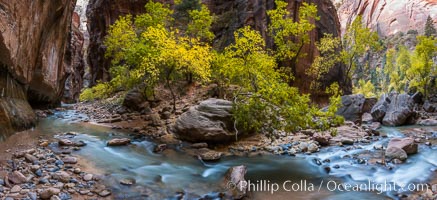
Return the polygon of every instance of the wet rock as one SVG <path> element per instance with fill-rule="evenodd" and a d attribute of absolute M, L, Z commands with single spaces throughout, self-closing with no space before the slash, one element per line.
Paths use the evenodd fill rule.
<path fill-rule="evenodd" d="M 390 141 L 387 148 L 388 149 L 391 147 L 396 147 L 402 149 L 408 154 L 414 154 L 418 152 L 418 144 L 414 142 L 414 139 L 412 138 L 394 138 L 390 140 Z"/>
<path fill-rule="evenodd" d="M 317 152 L 319 149 L 317 145 L 313 143 L 311 143 L 308 145 L 307 152 L 312 153 Z"/>
<path fill-rule="evenodd" d="M 167 145 L 165 144 L 160 144 L 156 146 L 155 147 L 153 151 L 154 153 L 158 153 L 163 152 L 166 148 L 167 150 Z"/>
<path fill-rule="evenodd" d="M 191 148 L 199 149 L 202 148 L 208 148 L 208 144 L 206 143 L 193 143 L 195 144 L 191 144 Z"/>
<path fill-rule="evenodd" d="M 222 155 L 222 153 L 221 152 L 217 152 L 209 149 L 203 148 L 204 149 L 199 149 L 199 151 L 198 156 L 204 161 L 216 161 L 220 159 Z"/>
<path fill-rule="evenodd" d="M 244 198 L 247 194 L 247 187 L 245 177 L 245 175 L 247 171 L 247 167 L 243 165 L 239 165 L 241 166 L 235 166 L 228 169 L 226 173 L 222 184 L 225 190 L 225 195 L 233 199 L 240 199 Z"/>
<path fill-rule="evenodd" d="M 67 139 L 62 139 L 58 141 L 58 144 L 61 146 L 72 146 L 75 144 L 73 142 Z"/>
<path fill-rule="evenodd" d="M 127 145 L 131 143 L 131 140 L 128 138 L 116 138 L 114 139 L 113 139 L 107 142 L 107 146 L 122 146 Z"/>
<path fill-rule="evenodd" d="M 175 133 L 180 139 L 192 142 L 223 142 L 230 141 L 235 139 L 235 134 L 230 130 L 233 130 L 233 123 L 231 111 L 232 109 L 232 102 L 219 99 L 209 99 L 201 102 L 199 105 L 191 107 L 188 111 L 182 114 L 177 120 L 174 126 L 171 127 L 171 132 Z"/>
<path fill-rule="evenodd" d="M 61 191 L 59 189 L 52 187 L 49 188 L 44 190 L 40 193 L 40 198 L 43 199 L 49 199 L 53 196 L 59 194 Z"/>
<path fill-rule="evenodd" d="M 9 173 L 6 178 L 8 179 L 7 180 L 13 184 L 21 184 L 27 182 L 27 180 L 25 176 L 19 171 L 16 171 Z"/>
<path fill-rule="evenodd" d="M 136 180 L 133 178 L 125 178 L 121 180 L 120 179 L 120 184 L 124 185 L 128 185 L 128 186 L 132 185 L 136 183 Z"/>
<path fill-rule="evenodd" d="M 354 144 L 354 140 L 350 138 L 342 138 L 341 141 L 342 144 L 345 145 L 353 145 Z"/>
<path fill-rule="evenodd" d="M 62 157 L 62 161 L 66 164 L 76 164 L 77 162 L 78 161 L 76 157 L 68 156 L 63 158 Z"/>
<path fill-rule="evenodd" d="M 406 152 L 402 149 L 394 146 L 391 146 L 386 149 L 385 154 L 386 157 L 392 159 L 398 159 L 402 161 L 406 160 L 407 158 L 408 157 Z"/>
<path fill-rule="evenodd" d="M 365 101 L 365 97 L 361 94 L 355 94 L 351 95 L 346 95 L 341 97 L 341 100 L 342 106 L 338 108 L 337 114 L 343 116 L 346 120 L 351 121 L 358 123 L 361 123 L 361 117 L 363 113 L 363 106 Z"/>
<path fill-rule="evenodd" d="M 437 126 L 437 120 L 435 119 L 426 119 L 422 120 L 420 120 L 416 123 L 419 125 L 426 126 Z"/>
<path fill-rule="evenodd" d="M 318 133 L 314 133 L 313 138 L 316 142 L 317 141 L 320 145 L 325 146 L 329 145 L 329 142 L 332 137 L 332 136 L 328 134 Z"/>
<path fill-rule="evenodd" d="M 105 189 L 105 190 L 102 191 L 97 194 L 102 197 L 106 197 L 110 195 L 111 195 L 111 191 Z"/>
<path fill-rule="evenodd" d="M 82 147 L 86 146 L 86 143 L 83 141 L 76 141 L 78 142 L 74 142 L 74 146 L 78 147 Z"/>
<path fill-rule="evenodd" d="M 383 150 L 383 146 L 380 144 L 376 144 L 378 145 L 374 145 L 374 149 L 377 150 Z"/>

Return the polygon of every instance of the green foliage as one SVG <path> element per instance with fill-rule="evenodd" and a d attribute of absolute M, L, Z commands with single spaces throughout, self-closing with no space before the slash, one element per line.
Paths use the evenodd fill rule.
<path fill-rule="evenodd" d="M 344 50 L 341 53 L 342 59 L 346 66 L 346 75 L 348 79 L 352 80 L 352 75 L 357 73 L 359 69 L 359 71 L 364 72 L 366 66 L 357 66 L 358 61 L 357 60 L 358 58 L 363 56 L 367 53 L 372 52 L 376 52 L 381 49 L 381 45 L 379 42 L 378 34 L 375 32 L 373 32 L 362 23 L 362 17 L 359 15 L 347 29 L 343 37 L 342 45 Z M 358 77 L 359 79 L 362 77 Z"/>
<path fill-rule="evenodd" d="M 87 88 L 83 90 L 79 97 L 80 101 L 91 101 L 95 99 L 102 99 L 107 98 L 109 93 L 113 92 L 112 89 L 108 83 L 98 83 L 97 85 L 91 88 Z"/>
<path fill-rule="evenodd" d="M 135 19 L 135 26 L 137 30 L 141 31 L 146 29 L 149 27 L 154 27 L 161 26 L 165 27 L 170 25 L 174 20 L 171 16 L 174 12 L 168 8 L 170 7 L 166 4 L 164 4 L 157 2 L 153 2 L 152 0 L 148 0 L 150 1 L 145 5 L 146 13 L 144 14 L 138 15 Z"/>
<path fill-rule="evenodd" d="M 303 46 L 309 43 L 310 40 L 308 32 L 316 28 L 312 20 L 318 20 L 316 5 L 303 2 L 301 7 L 299 9 L 299 15 L 293 20 L 291 13 L 287 10 L 288 3 L 282 0 L 275 0 L 276 8 L 267 12 L 271 22 L 268 28 L 270 35 L 273 39 L 276 47 L 275 54 L 276 59 L 280 61 L 291 61 L 291 65 L 289 69 L 287 69 L 289 78 L 291 78 L 292 69 L 297 62 L 299 57 L 304 55 L 302 51 Z"/>
<path fill-rule="evenodd" d="M 235 32 L 235 43 L 226 48 L 223 54 L 222 65 L 220 71 L 223 76 L 227 78 L 229 84 L 236 84 L 242 87 L 235 95 L 234 115 L 237 125 L 249 131 L 273 131 L 273 129 L 284 130 L 297 130 L 308 126 L 312 116 L 308 114 L 310 110 L 308 105 L 309 99 L 307 95 L 299 95 L 297 88 L 291 87 L 283 81 L 281 72 L 277 71 L 275 59 L 265 50 L 265 43 L 261 35 L 256 31 L 247 26 Z"/>
<path fill-rule="evenodd" d="M 358 86 L 353 88 L 353 93 L 359 94 L 363 94 L 366 98 L 375 97 L 376 97 L 376 94 L 374 93 L 375 89 L 374 85 L 372 84 L 370 80 L 366 81 L 362 79 L 361 78 L 358 82 Z"/>
<path fill-rule="evenodd" d="M 190 23 L 188 24 L 187 33 L 192 35 L 192 37 L 196 37 L 204 41 L 210 41 L 214 39 L 214 35 L 211 31 L 210 29 L 213 22 L 213 18 L 211 15 L 209 10 L 206 5 L 202 5 L 200 10 L 195 10 L 189 11 L 190 18 L 192 19 Z"/>
<path fill-rule="evenodd" d="M 316 43 L 316 47 L 319 49 L 320 55 L 316 57 L 313 63 L 309 69 L 307 69 L 306 74 L 312 78 L 311 88 L 315 90 L 320 89 L 320 84 L 321 78 L 325 75 L 337 64 L 341 62 L 341 56 L 336 52 L 340 49 L 341 42 L 339 37 L 335 37 L 331 34 L 327 34 L 325 33 L 323 39 L 322 37 L 320 41 Z"/>
<path fill-rule="evenodd" d="M 106 56 L 112 58 L 112 65 L 110 71 L 112 78 L 111 82 L 106 84 L 109 89 L 104 91 L 110 93 L 119 90 L 128 90 L 139 85 L 146 86 L 146 93 L 150 93 L 158 82 L 164 82 L 172 93 L 174 109 L 175 105 L 176 97 L 172 89 L 172 84 L 179 78 L 185 74 L 189 74 L 201 81 L 209 81 L 211 71 L 210 68 L 214 56 L 209 45 L 201 40 L 211 39 L 213 36 L 209 29 L 212 23 L 212 19 L 207 8 L 203 5 L 200 10 L 190 11 L 189 13 L 193 20 L 190 24 L 188 34 L 181 33 L 181 31 L 171 26 L 174 20 L 172 17 L 173 11 L 169 9 L 168 5 L 157 2 L 149 1 L 145 6 L 146 13 L 139 15 L 134 18 L 129 15 L 120 17 L 110 28 L 104 42 L 105 46 L 107 47 Z M 84 91 L 84 98 L 91 99 L 99 96 L 89 95 L 90 91 L 99 89 L 97 85 L 92 89 Z"/>
<path fill-rule="evenodd" d="M 331 95 L 329 103 L 330 103 L 326 110 L 322 111 L 320 110 L 316 110 L 314 111 L 317 123 L 313 126 L 323 131 L 327 130 L 334 126 L 338 126 L 344 123 L 344 119 L 343 117 L 336 114 L 339 107 L 342 106 L 341 96 L 342 94 L 339 86 L 338 83 L 332 83 L 331 86 L 326 89 L 326 93 Z"/>
<path fill-rule="evenodd" d="M 433 19 L 429 16 L 428 15 L 427 20 L 425 24 L 425 28 L 424 35 L 428 37 L 435 36 L 437 35 L 437 32 L 434 26 L 434 24 Z"/>
<path fill-rule="evenodd" d="M 419 42 L 414 51 L 411 60 L 411 67 L 406 71 L 407 77 L 411 80 L 409 87 L 416 90 L 421 91 L 427 98 L 428 92 L 431 88 L 429 88 L 433 77 L 437 76 L 436 63 L 433 62 L 433 57 L 436 56 L 437 48 L 437 39 L 431 36 L 430 37 L 422 36 L 418 36 L 418 42 Z"/>

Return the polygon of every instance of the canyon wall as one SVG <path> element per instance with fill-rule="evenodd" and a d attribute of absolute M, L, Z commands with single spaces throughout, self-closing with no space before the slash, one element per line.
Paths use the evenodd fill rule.
<path fill-rule="evenodd" d="M 35 121 L 35 117 L 28 102 L 34 105 L 44 105 L 55 104 L 59 102 L 63 92 L 64 86 L 64 82 L 68 74 L 72 56 L 67 53 L 72 12 L 75 4 L 75 0 L 0 0 L 0 104 L 0 125 L 1 129 L 11 129 L 16 130 L 31 126 Z"/>
<path fill-rule="evenodd" d="M 338 13 L 341 24 L 342 32 L 346 29 L 347 25 L 351 24 L 357 15 L 362 15 L 364 23 L 382 36 L 392 35 L 398 32 L 403 32 L 405 33 L 409 30 L 416 30 L 420 33 L 423 33 L 426 20 L 429 14 L 433 18 L 435 23 L 437 23 L 437 0 L 332 0 L 338 9 Z"/>
<path fill-rule="evenodd" d="M 95 84 L 97 80 L 109 80 L 109 69 L 110 61 L 104 57 L 105 48 L 103 42 L 105 36 L 110 25 L 121 15 L 131 14 L 135 15 L 144 12 L 144 6 L 149 0 L 120 0 L 115 2 L 107 0 L 90 0 L 87 11 L 88 21 L 88 28 L 90 36 L 90 42 L 88 55 L 91 75 L 91 83 Z M 274 8 L 274 0 L 238 0 L 234 1 L 220 0 L 202 0 L 215 16 L 217 20 L 212 29 L 216 36 L 214 43 L 215 48 L 221 49 L 233 42 L 233 32 L 238 29 L 246 25 L 250 25 L 261 32 L 267 43 L 272 48 L 273 42 L 268 36 L 267 31 L 268 23 L 267 10 Z M 340 35 L 340 24 L 334 6 L 330 0 L 306 0 L 306 2 L 315 3 L 318 7 L 320 18 L 316 23 L 317 28 L 310 33 L 311 42 L 303 48 L 306 57 L 300 59 L 295 75 L 296 79 L 295 84 L 304 92 L 309 92 L 308 78 L 304 72 L 311 64 L 314 59 L 318 54 L 315 44 L 323 35 L 323 33 L 331 33 L 334 35 Z M 343 83 L 344 71 L 341 66 L 336 66 L 327 76 L 323 78 L 324 85 L 328 85 L 335 81 L 339 81 L 346 92 L 350 91 L 350 84 Z M 300 5 L 303 1 L 288 0 L 290 9 L 294 15 L 298 13 Z"/>

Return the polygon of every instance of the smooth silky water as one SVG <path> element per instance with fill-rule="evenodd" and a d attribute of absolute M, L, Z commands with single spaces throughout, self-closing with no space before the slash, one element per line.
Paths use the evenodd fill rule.
<path fill-rule="evenodd" d="M 107 127 L 78 122 L 88 117 L 71 110 L 69 111 L 57 112 L 51 117 L 41 120 L 37 128 L 41 133 L 53 135 L 70 131 L 81 133 L 72 140 L 82 140 L 88 144 L 77 153 L 90 164 L 106 175 L 105 180 L 112 188 L 115 199 L 177 199 L 180 194 L 184 194 L 185 199 L 204 197 L 206 199 L 218 199 L 218 192 L 222 191 L 224 174 L 229 167 L 245 164 L 249 170 L 246 177 L 252 183 L 267 191 L 254 193 L 252 197 L 256 199 L 380 199 L 396 198 L 394 191 L 352 192 L 330 191 L 334 186 L 334 182 L 354 184 L 366 183 L 370 180 L 373 183 L 393 182 L 400 186 L 411 183 L 423 183 L 430 179 L 437 166 L 437 149 L 420 145 L 419 153 L 408 158 L 407 163 L 395 166 L 392 170 L 379 165 L 358 164 L 348 156 L 362 153 L 373 154 L 377 152 L 372 149 L 375 144 L 387 144 L 391 136 L 404 137 L 398 128 L 383 127 L 382 130 L 388 134 L 388 138 L 362 146 L 358 149 L 347 151 L 339 147 L 328 147 L 315 154 L 295 157 L 270 155 L 245 157 L 239 157 L 233 156 L 224 158 L 217 162 L 205 163 L 181 151 L 178 146 L 174 146 L 160 154 L 153 153 L 153 149 L 156 144 L 149 140 L 134 140 L 133 145 L 118 147 L 107 147 L 106 143 L 109 139 L 117 137 L 130 137 L 130 133 L 114 130 Z M 281 187 L 286 180 L 288 189 L 292 188 L 291 183 L 295 183 L 293 189 L 308 191 L 288 192 L 282 190 L 272 193 L 271 188 L 273 184 L 277 184 Z M 125 178 L 134 178 L 137 183 L 131 186 L 121 186 L 118 181 Z M 330 159 L 330 163 L 323 163 L 319 166 L 314 159 L 322 160 Z M 329 175 L 325 170 L 326 165 L 330 167 L 331 171 Z M 331 188 L 327 188 L 327 182 L 331 182 Z M 314 184 L 314 188 L 310 188 L 310 184 Z M 335 164 L 341 168 L 334 168 Z"/>

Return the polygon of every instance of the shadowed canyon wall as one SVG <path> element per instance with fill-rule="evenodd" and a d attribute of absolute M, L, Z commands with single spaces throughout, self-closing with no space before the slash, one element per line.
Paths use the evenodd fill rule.
<path fill-rule="evenodd" d="M 88 56 L 91 75 L 92 73 L 91 83 L 95 84 L 97 80 L 109 80 L 109 69 L 110 61 L 104 57 L 105 48 L 103 44 L 103 41 L 109 27 L 121 15 L 131 14 L 135 15 L 144 12 L 144 6 L 149 0 L 120 0 L 116 1 L 102 0 L 90 0 L 87 11 L 90 40 L 89 51 Z M 215 47 L 221 49 L 233 42 L 233 32 L 238 29 L 246 25 L 250 25 L 260 32 L 266 40 L 268 45 L 272 47 L 273 43 L 267 32 L 268 23 L 269 23 L 266 11 L 274 8 L 274 0 L 238 0 L 234 1 L 220 0 L 215 1 L 209 0 L 202 0 L 217 17 L 217 21 L 213 26 L 213 31 L 216 36 L 214 43 Z M 311 64 L 314 59 L 318 54 L 315 44 L 323 35 L 323 33 L 331 33 L 334 35 L 340 35 L 340 24 L 334 6 L 330 0 L 306 0 L 306 2 L 311 2 L 317 5 L 321 19 L 315 23 L 317 28 L 310 33 L 311 42 L 304 47 L 304 52 L 307 56 L 299 60 L 295 76 L 296 79 L 295 84 L 304 92 L 309 92 L 308 78 L 304 72 Z M 340 81 L 343 87 L 346 91 L 350 91 L 350 85 L 342 83 L 344 70 L 341 66 L 337 66 L 322 80 L 326 86 L 335 81 Z M 294 15 L 299 12 L 299 7 L 302 1 L 288 0 L 290 12 Z"/>
<path fill-rule="evenodd" d="M 28 103 L 29 102 L 34 105 L 46 105 L 59 103 L 61 97 L 64 89 L 64 83 L 70 69 L 72 54 L 68 53 L 69 36 L 72 12 L 75 4 L 75 0 L 0 0 L 0 104 L 0 130 L 10 128 L 17 130 L 23 128 L 27 128 L 35 123 L 35 118 L 32 110 Z"/>

